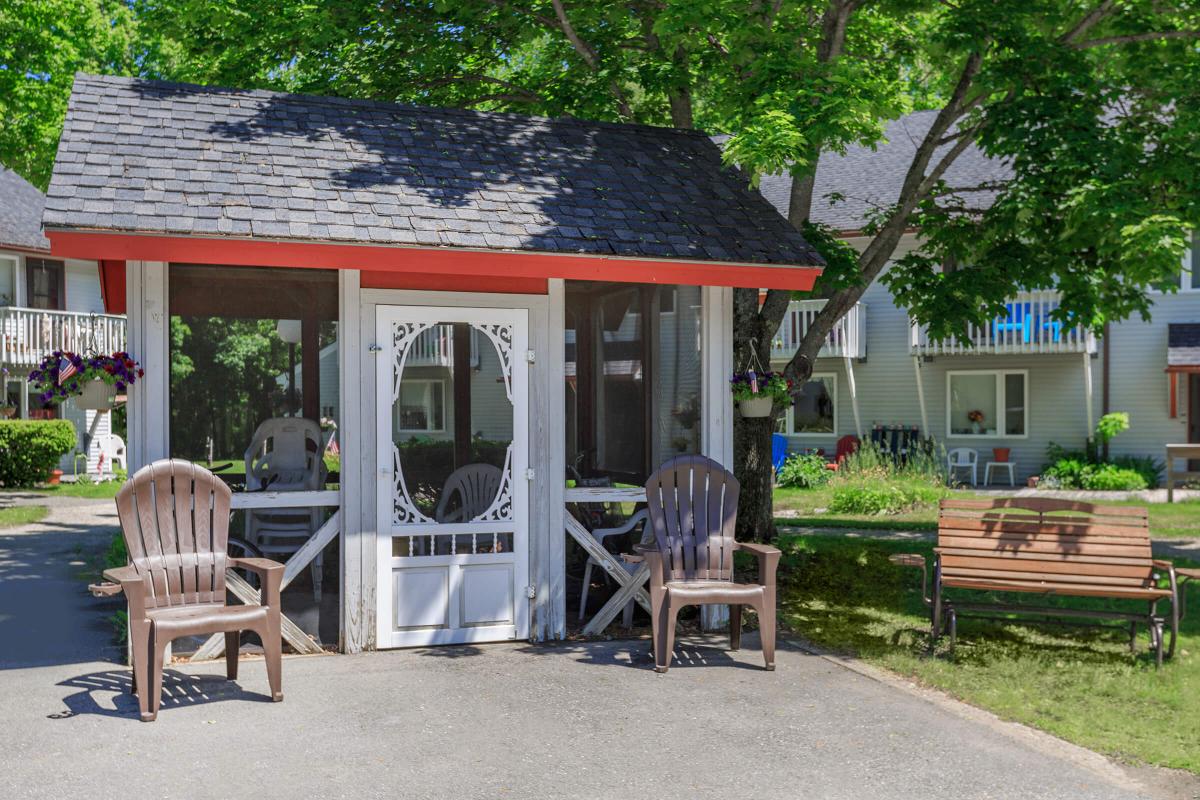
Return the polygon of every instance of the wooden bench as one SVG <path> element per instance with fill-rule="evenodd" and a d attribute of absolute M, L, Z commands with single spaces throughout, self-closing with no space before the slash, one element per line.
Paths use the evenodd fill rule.
<path fill-rule="evenodd" d="M 1128 621 L 1131 650 L 1135 644 L 1138 623 L 1146 623 L 1158 665 L 1164 658 L 1164 624 L 1170 623 L 1170 640 L 1165 657 L 1173 655 L 1182 610 L 1179 583 L 1198 576 L 1193 570 L 1178 570 L 1168 561 L 1153 559 L 1146 508 L 1105 506 L 1080 502 L 1038 498 L 1005 498 L 997 499 L 946 499 L 941 502 L 930 598 L 924 584 L 922 594 L 931 611 L 931 635 L 933 643 L 947 629 L 954 647 L 957 619 L 962 611 L 977 616 L 1020 614 L 1040 617 L 1039 621 L 1050 621 L 1051 617 Z M 1145 603 L 1145 611 L 1066 608 L 963 600 L 946 596 L 949 589 L 999 593 L 1018 592 L 1044 595 L 1106 598 Z M 925 557 L 914 554 L 892 556 L 893 563 L 919 568 L 925 581 Z M 1158 612 L 1161 601 L 1171 601 L 1168 616 Z M 1169 581 L 1166 589 L 1159 586 L 1162 577 Z"/>

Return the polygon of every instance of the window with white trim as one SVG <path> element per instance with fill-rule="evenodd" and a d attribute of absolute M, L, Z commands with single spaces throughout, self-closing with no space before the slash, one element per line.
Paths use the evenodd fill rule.
<path fill-rule="evenodd" d="M 837 376 L 831 373 L 826 374 L 814 374 L 800 388 L 799 395 L 792 406 L 787 409 L 784 432 L 794 435 L 817 436 L 834 436 L 837 431 Z"/>
<path fill-rule="evenodd" d="M 446 428 L 445 382 L 441 380 L 427 379 L 407 379 L 401 383 L 398 399 L 393 409 L 395 430 L 399 432 L 416 433 L 445 432 Z"/>
<path fill-rule="evenodd" d="M 947 437 L 1011 437 L 1022 438 L 1028 435 L 1028 375 L 1026 370 L 996 370 L 992 371 L 952 371 L 947 373 Z"/>
<path fill-rule="evenodd" d="M 6 256 L 0 256 L 0 306 L 12 306 L 17 305 L 17 277 L 18 261 L 16 257 Z"/>

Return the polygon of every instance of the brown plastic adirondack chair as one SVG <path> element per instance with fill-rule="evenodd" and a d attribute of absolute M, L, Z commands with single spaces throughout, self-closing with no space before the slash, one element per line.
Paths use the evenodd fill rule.
<path fill-rule="evenodd" d="M 739 485 L 735 477 L 716 462 L 703 456 L 683 455 L 665 463 L 646 483 L 649 518 L 655 538 L 655 545 L 640 545 L 635 548 L 649 563 L 655 670 L 664 674 L 670 666 L 678 610 L 687 605 L 726 604 L 730 607 L 730 649 L 740 649 L 742 605 L 752 606 L 758 613 L 763 654 L 767 671 L 775 669 L 776 590 L 775 579 L 781 551 L 769 545 L 734 541 Z M 758 560 L 759 584 L 733 583 L 733 555 L 738 549 L 755 554 Z"/>
<path fill-rule="evenodd" d="M 255 630 L 263 643 L 272 701 L 282 701 L 281 679 L 280 590 L 284 566 L 264 558 L 229 558 L 227 551 L 231 490 L 208 470 L 187 461 L 163 459 L 139 469 L 117 494 L 115 502 L 132 565 L 104 571 L 104 579 L 119 585 L 129 604 L 129 634 L 133 652 L 134 691 L 138 695 L 141 720 L 154 721 L 160 706 L 164 652 L 170 641 L 178 637 L 225 632 L 226 641 L 227 678 L 236 680 L 240 630 Z M 259 575 L 263 605 L 226 605 L 225 575 L 227 567 L 243 568 Z"/>

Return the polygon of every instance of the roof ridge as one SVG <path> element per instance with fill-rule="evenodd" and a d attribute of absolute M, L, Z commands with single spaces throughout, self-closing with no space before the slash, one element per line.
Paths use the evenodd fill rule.
<path fill-rule="evenodd" d="M 525 121 L 586 128 L 593 126 L 624 131 L 638 131 L 656 134 L 676 134 L 698 139 L 708 139 L 708 134 L 701 130 L 632 122 L 628 123 L 586 119 L 568 116 L 550 117 L 512 112 L 484 111 L 446 106 L 428 106 L 390 101 L 263 89 L 248 89 L 130 76 L 119 76 L 79 71 L 75 73 L 75 81 L 80 81 L 123 86 L 146 85 L 165 90 L 180 89 L 196 94 L 242 96 L 254 98 L 295 101 L 313 105 L 348 106 L 386 111 L 425 114 L 430 111 L 478 119 L 493 119 L 509 121 Z"/>

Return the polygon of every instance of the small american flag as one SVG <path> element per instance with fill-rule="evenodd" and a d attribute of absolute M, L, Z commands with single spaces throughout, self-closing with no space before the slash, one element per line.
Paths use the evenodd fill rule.
<path fill-rule="evenodd" d="M 73 362 L 69 359 L 64 357 L 60 360 L 58 375 L 58 382 L 60 385 L 78 371 Z"/>

